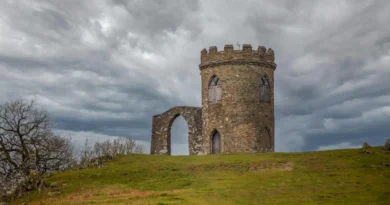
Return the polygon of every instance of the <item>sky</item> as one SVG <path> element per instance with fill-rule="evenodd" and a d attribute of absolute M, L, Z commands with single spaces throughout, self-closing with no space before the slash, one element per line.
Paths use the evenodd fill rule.
<path fill-rule="evenodd" d="M 85 139 L 100 140 L 121 136 L 130 136 L 150 150 L 152 116 L 163 112 L 174 106 L 201 106 L 199 62 L 201 49 L 215 46 L 220 50 L 227 44 L 250 44 L 255 48 L 260 45 L 274 49 L 277 67 L 275 74 L 275 123 L 276 129 L 275 152 L 293 152 L 360 147 L 365 141 L 372 145 L 383 145 L 390 136 L 390 2 L 386 0 L 347 1 L 343 0 L 326 1 L 286 0 L 263 1 L 257 0 L 236 1 L 230 0 L 201 1 L 191 0 L 176 1 L 172 0 L 105 0 L 83 1 L 76 0 L 60 1 L 23 1 L 3 0 L 0 9 L 0 103 L 17 99 L 35 99 L 38 105 L 46 109 L 56 123 L 55 132 L 71 138 L 75 144 L 82 144 Z M 183 118 L 177 118 L 172 127 L 172 154 L 188 154 L 188 128 Z"/>

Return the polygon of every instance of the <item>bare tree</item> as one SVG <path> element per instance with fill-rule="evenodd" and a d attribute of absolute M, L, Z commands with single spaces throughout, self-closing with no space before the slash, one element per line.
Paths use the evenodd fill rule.
<path fill-rule="evenodd" d="M 4 175 L 8 175 L 14 172 L 21 172 L 27 176 L 33 171 L 44 173 L 50 171 L 57 171 L 66 167 L 73 163 L 72 148 L 70 140 L 54 135 L 51 130 L 52 124 L 46 111 L 42 109 L 38 109 L 33 101 L 16 100 L 0 105 L 0 173 Z"/>
<path fill-rule="evenodd" d="M 122 155 L 134 153 L 143 153 L 143 147 L 140 145 L 136 144 L 135 140 L 129 137 L 119 137 L 112 140 L 107 140 L 100 142 L 96 142 L 94 145 L 94 151 L 95 157 L 107 156 L 112 157 L 118 155 Z"/>
<path fill-rule="evenodd" d="M 120 137 L 112 139 L 108 139 L 104 141 L 96 141 L 92 147 L 88 139 L 85 140 L 84 146 L 80 152 L 78 157 L 80 161 L 79 162 L 80 165 L 90 167 L 98 167 L 105 163 L 105 161 L 110 159 L 118 155 L 123 155 L 135 153 L 139 154 L 144 153 L 144 146 L 137 144 L 135 140 L 130 137 Z"/>
<path fill-rule="evenodd" d="M 14 193 L 22 193 L 17 190 L 23 190 L 23 180 L 27 180 L 32 172 L 38 173 L 39 177 L 36 181 L 37 187 L 42 182 L 40 178 L 44 173 L 61 171 L 70 167 L 76 164 L 75 153 L 71 142 L 69 138 L 64 138 L 53 133 L 51 129 L 53 124 L 47 111 L 36 106 L 35 101 L 16 100 L 7 102 L 0 106 L 0 198 L 10 191 Z M 109 159 L 117 155 L 143 152 L 143 148 L 130 138 L 125 138 L 121 137 L 112 141 L 108 140 L 101 142 L 96 142 L 92 147 L 87 139 L 84 149 L 81 153 L 80 164 L 84 165 L 95 164 L 99 165 L 103 163 L 105 159 Z"/>
<path fill-rule="evenodd" d="M 90 142 L 87 137 L 87 139 L 85 139 L 84 147 L 79 150 L 78 155 L 79 156 L 76 156 L 78 159 L 79 164 L 88 164 L 89 162 L 93 157 L 93 154 L 94 156 L 92 145 L 91 147 Z"/>
<path fill-rule="evenodd" d="M 136 153 L 141 154 L 145 152 L 145 150 L 144 146 L 137 144 L 134 148 L 133 153 Z"/>

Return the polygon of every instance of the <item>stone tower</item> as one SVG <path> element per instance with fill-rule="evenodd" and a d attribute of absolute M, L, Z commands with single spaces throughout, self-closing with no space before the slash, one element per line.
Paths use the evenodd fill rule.
<path fill-rule="evenodd" d="M 241 153 L 274 152 L 274 72 L 276 65 L 274 62 L 274 53 L 272 49 L 259 46 L 257 50 L 252 50 L 252 46 L 248 44 L 244 44 L 242 50 L 234 50 L 232 45 L 225 45 L 224 50 L 219 52 L 215 46 L 209 48 L 209 52 L 205 48 L 201 52 L 201 63 L 199 67 L 201 71 L 202 89 L 202 98 L 203 145 L 205 154 L 214 153 Z"/>
<path fill-rule="evenodd" d="M 190 155 L 226 153 L 243 153 L 274 152 L 275 127 L 274 121 L 274 71 L 276 67 L 274 60 L 274 53 L 272 49 L 259 46 L 257 50 L 252 50 L 252 45 L 244 44 L 241 50 L 234 50 L 232 45 L 225 45 L 224 50 L 219 52 L 215 46 L 210 47 L 208 51 L 204 48 L 201 52 L 201 61 L 199 67 L 201 74 L 202 107 L 190 107 L 182 106 L 174 107 L 163 113 L 153 116 L 152 138 L 151 145 L 151 154 L 171 155 L 170 129 L 173 122 L 180 114 L 188 122 L 189 151 Z"/>

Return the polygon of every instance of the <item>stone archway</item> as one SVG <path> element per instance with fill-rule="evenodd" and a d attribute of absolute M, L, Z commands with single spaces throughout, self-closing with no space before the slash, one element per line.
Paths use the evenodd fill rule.
<path fill-rule="evenodd" d="M 168 150 L 170 150 L 170 154 L 171 156 L 176 155 L 189 155 L 189 139 L 188 135 L 189 131 L 188 124 L 184 117 L 179 114 L 175 115 L 177 116 L 174 116 L 169 124 L 168 129 L 168 136 L 170 136 L 168 139 Z M 177 126 L 181 123 L 185 123 L 180 125 L 185 126 L 185 130 L 182 130 L 179 132 L 175 132 L 175 127 L 177 131 Z M 180 145 L 176 145 L 178 147 L 175 147 L 175 142 L 176 143 L 180 141 Z M 184 139 L 187 142 L 184 144 L 186 145 L 182 144 Z M 181 151 L 180 153 L 177 151 Z M 180 137 L 180 138 L 177 137 L 181 136 Z"/>
<path fill-rule="evenodd" d="M 152 134 L 151 145 L 151 154 L 162 155 L 171 155 L 171 136 L 170 129 L 174 120 L 181 115 L 186 121 L 188 125 L 188 129 L 189 155 L 197 155 L 202 154 L 202 112 L 200 107 L 194 107 L 180 106 L 178 107 L 174 107 L 163 113 L 158 115 L 153 116 Z"/>

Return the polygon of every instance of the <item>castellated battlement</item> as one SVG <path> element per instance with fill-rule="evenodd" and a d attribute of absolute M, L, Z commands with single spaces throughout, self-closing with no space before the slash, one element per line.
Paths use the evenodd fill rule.
<path fill-rule="evenodd" d="M 274 56 L 274 52 L 271 47 L 267 49 L 263 46 L 258 46 L 257 50 L 252 50 L 252 46 L 249 44 L 243 44 L 241 50 L 234 50 L 233 46 L 232 44 L 228 44 L 224 46 L 224 51 L 218 51 L 217 46 L 211 46 L 208 51 L 204 48 L 201 52 L 201 63 L 199 66 L 200 69 L 203 69 L 212 65 L 223 63 L 234 63 L 234 62 L 238 63 L 242 62 L 243 63 L 260 63 L 266 66 L 272 67 L 276 68 L 276 64 L 274 62 L 275 57 Z"/>

